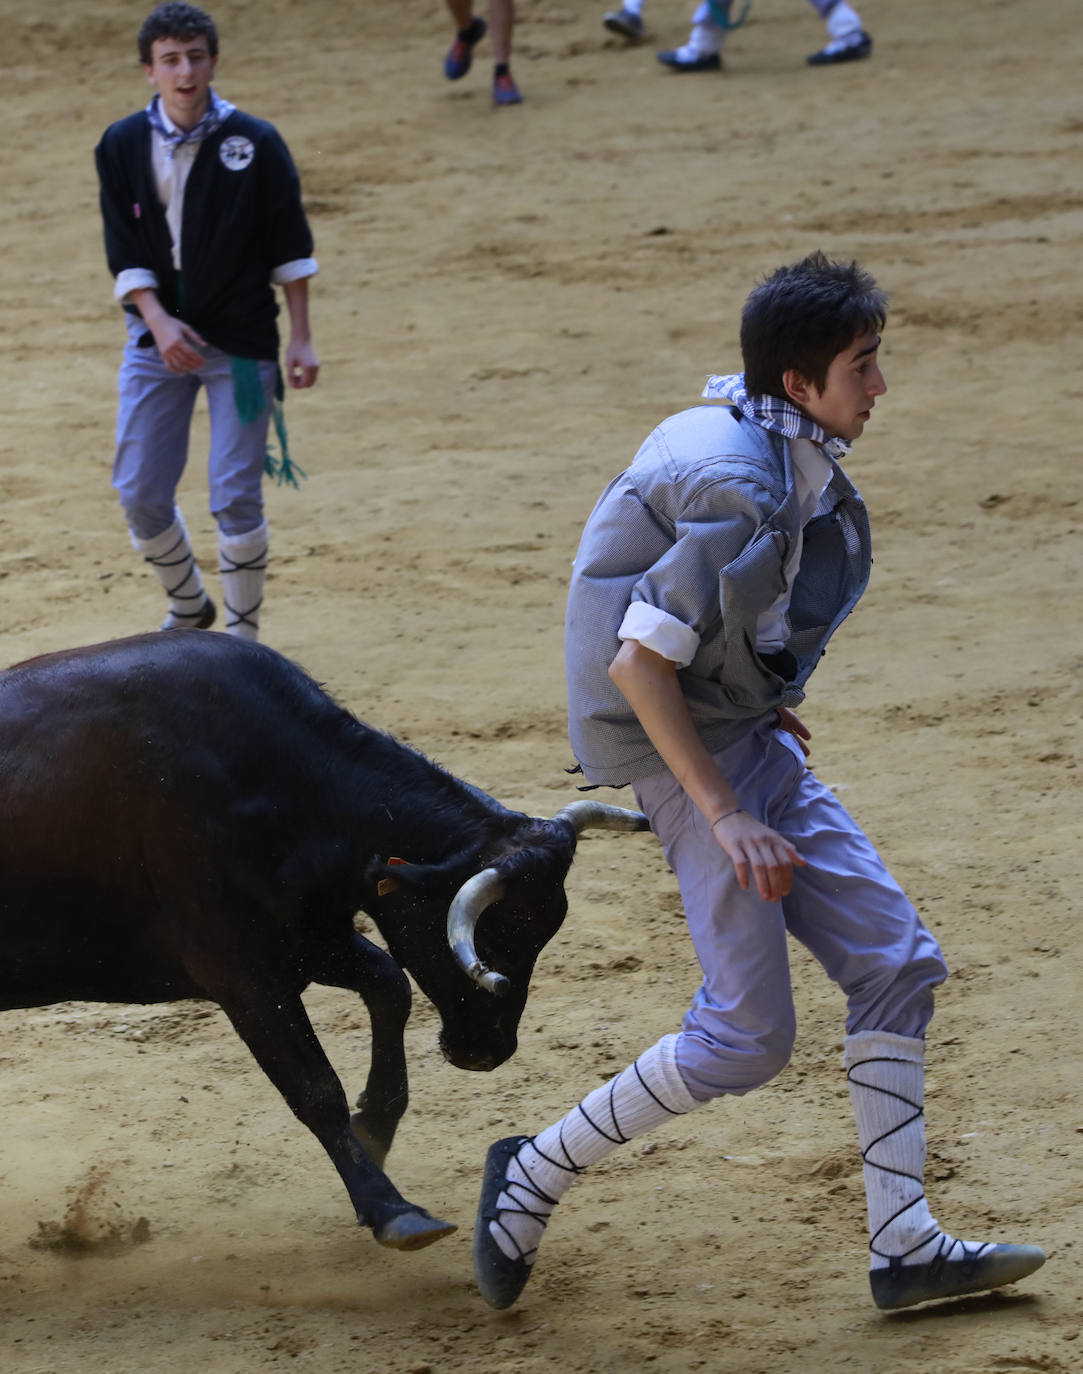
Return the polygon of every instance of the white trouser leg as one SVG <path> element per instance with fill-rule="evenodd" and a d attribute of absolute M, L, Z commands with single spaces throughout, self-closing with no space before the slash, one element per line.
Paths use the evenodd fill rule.
<path fill-rule="evenodd" d="M 269 525 L 265 521 L 252 530 L 240 535 L 227 535 L 219 531 L 218 541 L 219 565 L 226 616 L 225 630 L 228 634 L 256 641 L 259 636 L 259 622 L 269 551 Z"/>
<path fill-rule="evenodd" d="M 506 1185 L 497 1202 L 498 1219 L 490 1223 L 490 1235 L 509 1260 L 519 1257 L 532 1264 L 545 1226 L 552 1209 L 577 1175 L 630 1139 L 699 1105 L 689 1092 L 675 1063 L 676 1035 L 664 1037 L 608 1083 L 594 1090 L 564 1117 L 520 1147 L 507 1166 Z"/>
<path fill-rule="evenodd" d="M 169 614 L 160 628 L 172 630 L 195 625 L 204 612 L 207 599 L 200 570 L 193 553 L 183 518 L 177 509 L 173 524 L 163 532 L 149 539 L 142 539 L 131 533 L 132 544 L 153 568 L 168 597 Z"/>

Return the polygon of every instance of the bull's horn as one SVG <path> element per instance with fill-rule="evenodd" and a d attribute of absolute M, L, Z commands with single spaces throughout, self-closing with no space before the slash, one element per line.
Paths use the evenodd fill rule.
<path fill-rule="evenodd" d="M 501 899 L 506 889 L 497 870 L 488 867 L 465 882 L 452 901 L 447 917 L 447 937 L 456 961 L 467 975 L 479 986 L 498 996 L 506 995 L 510 988 L 510 982 L 505 976 L 487 969 L 477 955 L 474 940 L 475 927 L 483 911 Z"/>
<path fill-rule="evenodd" d="M 580 800 L 563 807 L 552 819 L 566 821 L 572 824 L 578 835 L 588 828 L 601 828 L 624 831 L 637 831 L 649 828 L 649 822 L 641 812 L 620 808 L 596 801 Z"/>

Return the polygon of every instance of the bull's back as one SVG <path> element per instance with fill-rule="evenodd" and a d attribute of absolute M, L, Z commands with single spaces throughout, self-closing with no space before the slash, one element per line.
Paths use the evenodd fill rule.
<path fill-rule="evenodd" d="M 319 721 L 339 711 L 302 671 L 272 651 L 221 635 L 181 632 L 143 636 L 41 657 L 0 674 L 0 1008 L 70 999 L 154 1001 L 196 994 L 183 956 L 194 922 L 219 920 L 213 905 L 232 881 L 245 888 L 247 872 L 260 879 L 305 838 L 305 800 L 316 791 L 320 774 Z"/>

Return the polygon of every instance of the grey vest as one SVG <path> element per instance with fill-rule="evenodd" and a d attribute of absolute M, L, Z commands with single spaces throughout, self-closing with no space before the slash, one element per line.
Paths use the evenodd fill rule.
<path fill-rule="evenodd" d="M 819 510 L 805 526 L 800 564 L 790 595 L 788 653 L 766 661 L 754 651 L 756 620 L 784 590 L 783 570 L 800 518 L 788 442 L 727 408 L 705 404 L 669 417 L 648 436 L 629 468 L 610 483 L 587 522 L 575 560 L 566 616 L 565 648 L 571 746 L 588 780 L 618 786 L 666 768 L 627 703 L 607 674 L 621 644 L 616 634 L 630 602 L 643 599 L 693 628 L 701 639 L 695 657 L 678 675 L 692 717 L 707 748 L 716 753 L 749 729 L 757 719 L 783 705 L 796 706 L 831 634 L 856 603 L 867 585 L 871 560 L 867 513 L 859 495 L 837 464 Z"/>

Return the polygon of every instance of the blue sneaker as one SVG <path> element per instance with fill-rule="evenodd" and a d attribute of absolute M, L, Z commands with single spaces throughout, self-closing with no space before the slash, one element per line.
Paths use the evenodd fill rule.
<path fill-rule="evenodd" d="M 450 80 L 459 80 L 467 74 L 472 64 L 474 47 L 484 36 L 487 30 L 486 21 L 480 17 L 474 17 L 465 31 L 465 38 L 457 35 L 444 60 L 444 75 Z"/>
<path fill-rule="evenodd" d="M 829 43 L 822 49 L 809 55 L 806 60 L 808 65 L 817 66 L 837 64 L 867 58 L 872 52 L 872 39 L 868 33 L 862 30 L 855 35 Z"/>
<path fill-rule="evenodd" d="M 515 82 L 511 75 L 506 73 L 494 78 L 492 99 L 494 106 L 504 106 L 522 103 L 523 98 L 517 87 Z"/>

